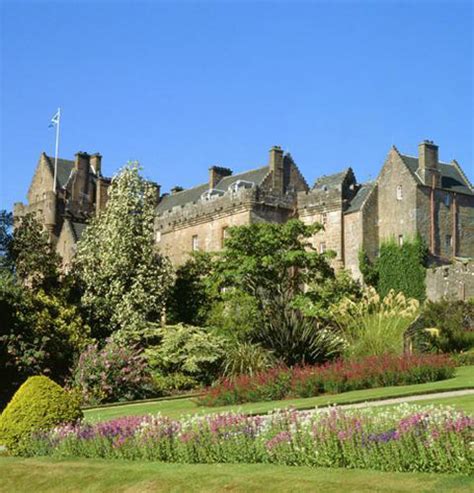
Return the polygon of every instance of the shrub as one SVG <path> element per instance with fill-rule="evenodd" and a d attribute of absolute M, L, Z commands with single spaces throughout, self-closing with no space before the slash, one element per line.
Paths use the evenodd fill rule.
<path fill-rule="evenodd" d="M 474 348 L 474 300 L 465 301 L 444 299 L 436 302 L 427 301 L 422 314 L 423 323 L 425 327 L 433 328 L 437 328 L 436 335 L 429 337 L 430 344 L 433 349 L 444 352 L 464 352 Z"/>
<path fill-rule="evenodd" d="M 387 386 L 416 384 L 440 380 L 453 377 L 455 369 L 454 363 L 445 355 L 421 355 L 401 356 L 385 355 L 350 361 L 341 360 L 320 366 L 309 366 L 290 368 L 279 367 L 251 376 L 242 376 L 231 379 L 227 378 L 207 390 L 199 400 L 200 405 L 214 406 L 282 399 L 292 397 L 310 397 L 325 393 L 338 393 L 347 391 Z"/>
<path fill-rule="evenodd" d="M 199 385 L 196 379 L 192 378 L 191 376 L 176 372 L 166 375 L 158 373 L 154 374 L 152 378 L 155 391 L 159 395 L 172 395 L 180 392 L 192 390 Z"/>
<path fill-rule="evenodd" d="M 275 363 L 275 358 L 272 352 L 263 348 L 257 344 L 238 342 L 229 346 L 226 352 L 224 361 L 223 370 L 223 374 L 230 377 L 243 374 L 252 375 L 270 369 Z"/>
<path fill-rule="evenodd" d="M 3 412 L 0 417 L 0 444 L 5 445 L 9 453 L 16 455 L 24 454 L 28 448 L 28 440 L 33 432 L 47 430 L 59 424 L 74 422 L 83 416 L 78 402 L 56 383 L 44 376 L 29 377 L 21 386 Z"/>
<path fill-rule="evenodd" d="M 361 301 L 355 302 L 348 298 L 346 298 L 333 308 L 333 315 L 340 328 L 347 343 L 344 352 L 346 356 L 356 358 L 372 355 L 380 356 L 388 353 L 396 355 L 402 354 L 404 349 L 404 335 L 417 316 L 419 309 L 419 302 L 415 299 L 406 298 L 401 292 L 397 294 L 392 290 L 384 299 L 378 295 L 374 288 L 367 288 Z"/>
<path fill-rule="evenodd" d="M 91 345 L 81 354 L 73 376 L 73 386 L 80 392 L 84 404 L 93 405 L 108 402 L 133 400 L 148 397 L 153 394 L 153 385 L 146 361 L 142 353 L 134 347 L 123 347 L 113 341 L 108 341 L 104 347 L 100 350 L 97 343 Z"/>
<path fill-rule="evenodd" d="M 343 340 L 337 333 L 319 324 L 314 318 L 306 317 L 299 311 L 278 300 L 271 309 L 267 309 L 268 317 L 264 324 L 257 330 L 254 336 L 254 340 L 273 353 L 276 358 L 289 366 L 300 364 L 308 364 L 323 363 L 338 356 L 343 348 Z"/>
<path fill-rule="evenodd" d="M 204 328 L 181 325 L 167 326 L 160 330 L 162 340 L 160 345 L 150 347 L 145 350 L 146 357 L 151 370 L 164 375 L 179 373 L 193 377 L 199 382 L 209 384 L 217 375 L 223 360 L 226 342 L 223 338 Z"/>

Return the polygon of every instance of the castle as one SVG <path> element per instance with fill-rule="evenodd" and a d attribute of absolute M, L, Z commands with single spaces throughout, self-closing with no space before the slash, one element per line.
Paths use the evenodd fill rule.
<path fill-rule="evenodd" d="M 439 161 L 437 144 L 426 140 L 420 143 L 417 157 L 403 154 L 395 147 L 391 148 L 376 181 L 359 184 L 352 168 L 316 179 L 313 185 L 308 185 L 290 154 L 276 146 L 271 148 L 267 165 L 234 175 L 230 169 L 216 166 L 210 167 L 208 182 L 185 190 L 176 186 L 170 193 L 158 194 L 155 224 L 155 245 L 177 265 L 182 264 L 193 250 L 217 251 L 222 248 L 229 227 L 264 221 L 282 223 L 291 218 L 298 218 L 307 224 L 321 223 L 325 228 L 313 237 L 313 245 L 321 252 L 331 250 L 335 252 L 334 267 L 347 269 L 357 279 L 361 278 L 357 253 L 363 248 L 371 259 L 375 257 L 382 242 L 391 238 L 400 243 L 419 234 L 424 239 L 433 258 L 441 262 L 458 258 L 474 258 L 474 189 L 457 162 L 445 163 Z M 66 263 L 70 263 L 75 246 L 89 217 L 104 206 L 110 180 L 101 176 L 101 156 L 77 153 L 75 161 L 58 160 L 57 193 L 52 192 L 54 160 L 42 153 L 28 193 L 28 205 L 15 204 L 14 216 L 18 216 L 30 210 L 39 212 L 53 242 Z M 474 289 L 474 274 L 469 271 L 468 290 Z M 465 298 L 466 283 L 462 281 L 464 293 L 454 293 Z"/>

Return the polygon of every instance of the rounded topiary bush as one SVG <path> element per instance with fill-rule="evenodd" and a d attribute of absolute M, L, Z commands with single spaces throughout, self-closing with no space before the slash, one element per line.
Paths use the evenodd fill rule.
<path fill-rule="evenodd" d="M 35 432 L 49 429 L 59 424 L 73 422 L 82 417 L 82 413 L 77 400 L 70 395 L 60 386 L 45 376 L 35 376 L 27 379 L 14 395 L 10 402 L 0 416 L 0 445 L 6 446 L 9 453 L 13 455 L 28 454 L 28 438 Z"/>

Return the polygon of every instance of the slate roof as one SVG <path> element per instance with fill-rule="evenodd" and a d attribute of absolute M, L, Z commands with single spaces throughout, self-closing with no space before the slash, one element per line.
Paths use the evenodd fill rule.
<path fill-rule="evenodd" d="M 440 162 L 438 168 L 441 174 L 441 188 L 454 192 L 465 193 L 463 194 L 474 195 L 474 190 L 467 179 L 455 165 Z M 400 154 L 401 158 L 420 184 L 422 184 L 421 180 L 416 173 L 419 166 L 418 163 L 418 158 Z"/>
<path fill-rule="evenodd" d="M 180 206 L 190 203 L 196 203 L 200 198 L 203 193 L 209 190 L 209 184 L 205 183 L 170 195 L 164 196 L 156 208 L 156 213 L 161 213 L 167 210 L 171 210 L 173 207 Z M 242 180 L 255 183 L 257 186 L 261 185 L 263 181 L 269 172 L 269 167 L 267 166 L 225 177 L 216 184 L 216 189 L 224 191 L 228 190 L 229 186 L 238 180 Z"/>
<path fill-rule="evenodd" d="M 328 190 L 331 189 L 335 189 L 341 186 L 343 182 L 350 170 L 350 168 L 349 168 L 337 173 L 329 175 L 324 175 L 318 178 L 314 184 L 313 188 L 319 188 L 323 189 L 325 186 Z"/>
<path fill-rule="evenodd" d="M 58 158 L 57 175 L 57 181 L 60 188 L 64 187 L 68 180 L 74 167 L 74 161 Z M 54 177 L 54 158 L 46 155 L 47 160 Z"/>
<path fill-rule="evenodd" d="M 361 184 L 359 189 L 349 205 L 348 209 L 346 209 L 345 213 L 350 213 L 354 212 L 359 211 L 367 198 L 374 187 L 374 183 L 370 182 L 370 183 Z"/>

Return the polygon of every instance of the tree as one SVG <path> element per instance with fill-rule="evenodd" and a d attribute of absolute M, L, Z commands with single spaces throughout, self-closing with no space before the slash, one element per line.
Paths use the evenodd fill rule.
<path fill-rule="evenodd" d="M 8 260 L 8 254 L 12 237 L 13 217 L 12 213 L 5 210 L 1 210 L 0 213 L 0 268 L 7 267 L 9 263 Z"/>
<path fill-rule="evenodd" d="M 28 213 L 18 219 L 18 223 L 15 227 L 11 241 L 8 241 L 8 259 L 14 270 L 15 274 L 19 281 L 27 285 L 34 290 L 41 289 L 49 289 L 57 285 L 59 271 L 60 259 L 52 247 L 45 232 L 33 213 Z"/>
<path fill-rule="evenodd" d="M 105 209 L 89 224 L 77 246 L 76 265 L 83 289 L 82 303 L 86 310 L 96 335 L 104 337 L 118 331 L 120 336 L 139 337 L 148 322 L 158 321 L 161 316 L 173 278 L 170 261 L 155 251 L 153 233 L 154 211 L 156 203 L 156 187 L 141 177 L 138 163 L 128 163 L 113 180 L 109 190 L 109 198 Z"/>
<path fill-rule="evenodd" d="M 307 225 L 298 220 L 291 220 L 283 224 L 259 223 L 234 228 L 230 228 L 230 236 L 226 241 L 226 245 L 215 267 L 214 278 L 215 286 L 219 289 L 231 287 L 254 296 L 262 309 L 280 299 L 285 303 L 291 302 L 304 292 L 304 285 L 334 277 L 334 272 L 328 262 L 328 255 L 317 253 L 308 240 L 323 227 L 319 224 Z"/>
<path fill-rule="evenodd" d="M 170 324 L 182 323 L 191 325 L 200 326 L 204 325 L 212 305 L 213 297 L 208 286 L 206 280 L 212 271 L 212 255 L 206 252 L 196 251 L 191 256 L 184 264 L 177 268 L 175 282 L 170 292 L 170 296 L 167 305 L 167 319 Z"/>

